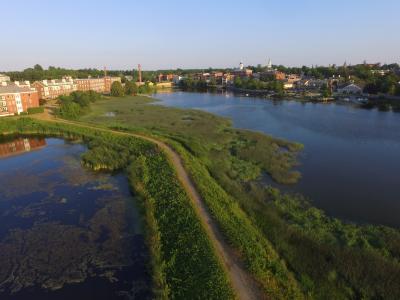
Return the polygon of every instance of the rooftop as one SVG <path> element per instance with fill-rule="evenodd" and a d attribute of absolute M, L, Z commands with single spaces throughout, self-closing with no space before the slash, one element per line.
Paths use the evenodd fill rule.
<path fill-rule="evenodd" d="M 4 83 L 0 84 L 0 94 L 9 93 L 16 93 L 27 92 L 31 92 L 35 90 L 33 89 L 28 86 L 20 86 L 14 83 L 8 83 L 2 82 Z"/>

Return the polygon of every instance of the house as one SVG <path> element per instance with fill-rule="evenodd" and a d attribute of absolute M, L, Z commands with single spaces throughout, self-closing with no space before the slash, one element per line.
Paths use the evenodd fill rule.
<path fill-rule="evenodd" d="M 286 75 L 286 78 L 287 82 L 291 83 L 295 83 L 301 80 L 301 76 L 297 74 L 288 74 L 290 75 Z"/>
<path fill-rule="evenodd" d="M 318 90 L 327 85 L 328 83 L 329 82 L 325 79 L 318 79 L 310 78 L 306 78 L 304 79 L 300 79 L 302 80 L 296 82 L 297 87 L 302 89 L 313 90 Z"/>
<path fill-rule="evenodd" d="M 178 85 L 184 78 L 184 77 L 179 75 L 175 75 L 172 81 L 175 85 Z"/>
<path fill-rule="evenodd" d="M 160 73 L 158 76 L 158 82 L 171 82 L 173 80 L 174 76 L 174 74 L 164 74 Z"/>
<path fill-rule="evenodd" d="M 25 85 L 21 86 L 18 84 L 4 81 L 0 83 L 0 116 L 5 116 L 19 114 L 22 112 L 27 112 L 28 108 L 37 107 L 39 106 L 39 96 L 37 91 L 33 88 L 29 86 Z"/>
<path fill-rule="evenodd" d="M 352 84 L 347 85 L 343 87 L 337 89 L 337 92 L 341 94 L 361 94 L 362 92 L 362 88 L 357 85 L 352 83 Z"/>
<path fill-rule="evenodd" d="M 261 71 L 259 76 L 261 80 L 268 80 L 272 79 L 277 80 L 285 80 L 286 78 L 286 74 L 283 72 L 282 72 L 275 70 L 268 70 L 263 72 L 262 73 Z"/>

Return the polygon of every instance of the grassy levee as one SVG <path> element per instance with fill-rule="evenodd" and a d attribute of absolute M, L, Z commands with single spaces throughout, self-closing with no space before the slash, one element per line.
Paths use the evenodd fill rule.
<path fill-rule="evenodd" d="M 234 298 L 228 286 L 227 280 L 221 271 L 221 267 L 216 259 L 211 249 L 211 245 L 199 222 L 192 222 L 197 218 L 193 209 L 187 200 L 187 196 L 176 179 L 174 172 L 163 155 L 152 158 L 148 156 L 137 159 L 129 170 L 135 190 L 140 191 L 146 200 L 147 214 L 153 213 L 149 217 L 153 222 L 153 228 L 159 227 L 159 235 L 154 235 L 162 246 L 162 255 L 163 261 L 159 274 L 164 269 L 166 278 L 173 278 L 173 283 L 167 280 L 168 288 L 174 299 L 225 299 Z M 169 216 L 168 211 L 174 212 Z M 173 178 L 173 180 L 166 180 L 166 178 Z"/>
<path fill-rule="evenodd" d="M 178 142 L 169 139 L 168 142 L 179 153 L 183 160 L 187 169 L 195 182 L 199 192 L 229 243 L 236 249 L 244 261 L 248 269 L 262 286 L 266 294 L 272 299 L 303 299 L 302 293 L 295 279 L 271 244 L 253 223 L 240 206 L 238 202 L 225 192 L 225 190 L 212 178 L 207 169 L 199 160 L 194 157 Z"/>
<path fill-rule="evenodd" d="M 82 157 L 82 164 L 95 170 L 126 170 L 134 192 L 139 194 L 143 208 L 143 213 L 145 218 L 147 243 L 151 254 L 151 267 L 153 275 L 154 293 L 154 298 L 159 299 L 233 299 L 234 295 L 222 266 L 193 208 L 190 200 L 181 186 L 173 169 L 163 153 L 153 144 L 139 138 L 91 129 L 86 127 L 34 120 L 27 118 L 8 118 L 0 120 L 0 133 L 7 134 L 37 134 L 67 138 L 81 139 L 87 144 L 89 149 Z"/>

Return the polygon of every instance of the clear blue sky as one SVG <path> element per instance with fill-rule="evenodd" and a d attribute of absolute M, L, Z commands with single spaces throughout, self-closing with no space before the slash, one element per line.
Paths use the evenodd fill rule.
<path fill-rule="evenodd" d="M 346 59 L 348 63 L 360 63 L 365 59 L 370 62 L 400 62 L 400 0 L 337 0 L 333 1 L 317 0 L 278 1 L 266 0 L 208 0 L 204 1 L 174 0 L 129 1 L 117 0 L 71 0 L 67 1 L 45 0 L 32 0 L 18 1 L 0 0 L 1 20 L 2 28 L 0 38 L 0 70 L 20 70 L 38 63 L 46 67 L 50 65 L 76 68 L 87 67 L 101 68 L 105 65 L 110 69 L 132 69 L 140 62 L 144 69 L 228 67 L 235 66 L 241 61 L 248 65 L 265 64 L 270 57 L 274 63 L 295 66 L 312 65 L 342 64 Z"/>

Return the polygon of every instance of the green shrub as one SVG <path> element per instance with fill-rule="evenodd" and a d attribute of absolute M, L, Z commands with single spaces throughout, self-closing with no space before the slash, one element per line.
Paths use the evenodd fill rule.
<path fill-rule="evenodd" d="M 42 106 L 38 106 L 40 107 L 32 107 L 27 109 L 27 113 L 30 114 L 43 113 L 44 111 L 44 107 Z"/>
<path fill-rule="evenodd" d="M 124 90 L 121 83 L 117 81 L 116 81 L 112 83 L 111 88 L 111 95 L 115 97 L 120 97 L 124 96 Z"/>

